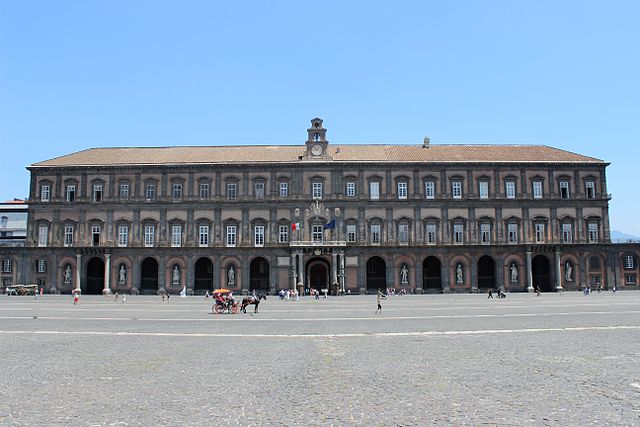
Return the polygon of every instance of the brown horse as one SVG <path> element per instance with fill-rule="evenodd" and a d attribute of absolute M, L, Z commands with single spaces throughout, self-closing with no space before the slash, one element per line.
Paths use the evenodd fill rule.
<path fill-rule="evenodd" d="M 245 313 L 246 315 L 246 307 L 249 305 L 255 305 L 254 313 L 258 313 L 258 307 L 262 299 L 266 300 L 267 298 L 266 294 L 262 294 L 257 297 L 253 297 L 253 296 L 243 298 L 241 306 L 241 311 Z"/>

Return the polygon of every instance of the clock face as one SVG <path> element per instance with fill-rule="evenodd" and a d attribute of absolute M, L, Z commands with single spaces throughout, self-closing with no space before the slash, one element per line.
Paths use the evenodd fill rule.
<path fill-rule="evenodd" d="M 322 146 L 318 144 L 314 144 L 311 149 L 311 153 L 316 156 L 318 156 L 322 154 Z"/>

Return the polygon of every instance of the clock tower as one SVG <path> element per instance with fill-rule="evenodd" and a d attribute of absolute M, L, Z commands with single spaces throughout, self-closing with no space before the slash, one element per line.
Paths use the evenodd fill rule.
<path fill-rule="evenodd" d="M 311 128 L 307 129 L 308 134 L 308 138 L 305 144 L 306 146 L 306 157 L 310 159 L 325 159 L 327 156 L 327 148 L 328 142 L 326 139 L 326 129 L 322 126 L 323 120 L 319 118 L 315 118 L 311 120 Z"/>

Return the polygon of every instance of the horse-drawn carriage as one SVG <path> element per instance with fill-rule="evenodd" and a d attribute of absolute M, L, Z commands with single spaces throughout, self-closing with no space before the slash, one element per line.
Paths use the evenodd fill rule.
<path fill-rule="evenodd" d="M 237 302 L 233 299 L 231 290 L 226 289 L 218 289 L 213 292 L 214 304 L 212 308 L 212 312 L 219 314 L 225 313 L 236 314 L 240 312 L 240 308 Z"/>
<path fill-rule="evenodd" d="M 217 289 L 213 292 L 214 304 L 212 308 L 212 312 L 219 314 L 225 313 L 236 314 L 241 311 L 246 313 L 246 307 L 250 305 L 255 305 L 254 313 L 258 314 L 258 307 L 261 300 L 266 300 L 267 296 L 264 294 L 249 296 L 242 299 L 242 303 L 240 304 L 233 299 L 231 290 L 224 289 Z"/>

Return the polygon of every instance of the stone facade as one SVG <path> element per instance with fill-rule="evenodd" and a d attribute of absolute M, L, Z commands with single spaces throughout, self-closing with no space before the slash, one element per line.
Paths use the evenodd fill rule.
<path fill-rule="evenodd" d="M 27 248 L 7 248 L 1 258 L 13 264 L 1 276 L 13 283 L 38 283 L 51 292 L 108 292 L 154 293 L 162 291 L 200 293 L 220 287 L 242 292 L 314 287 L 358 293 L 389 287 L 414 292 L 472 292 L 498 287 L 508 291 L 578 289 L 586 285 L 625 288 L 637 288 L 639 244 L 610 244 L 605 161 L 543 146 L 437 146 L 426 141 L 418 146 L 329 145 L 321 119 L 313 119 L 306 143 L 298 146 L 174 147 L 147 149 L 93 149 L 29 166 L 31 173 Z"/>

